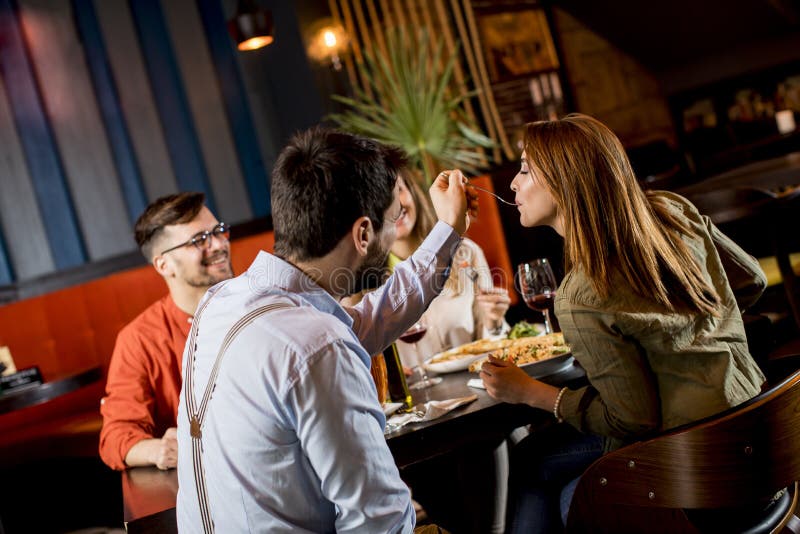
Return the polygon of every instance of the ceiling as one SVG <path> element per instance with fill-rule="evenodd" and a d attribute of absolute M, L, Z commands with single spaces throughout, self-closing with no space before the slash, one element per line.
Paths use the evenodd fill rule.
<path fill-rule="evenodd" d="M 778 42 L 788 37 L 800 35 L 800 0 L 675 0 L 655 2 L 651 0 L 553 0 L 552 5 L 564 9 L 590 28 L 636 59 L 655 73 L 674 70 L 684 63 L 697 62 L 698 58 L 718 56 L 769 41 Z M 800 50 L 794 52 L 800 57 Z"/>

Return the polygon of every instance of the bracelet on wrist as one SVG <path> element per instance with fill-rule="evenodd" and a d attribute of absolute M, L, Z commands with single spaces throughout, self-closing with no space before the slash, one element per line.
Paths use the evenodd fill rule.
<path fill-rule="evenodd" d="M 561 416 L 559 410 L 561 401 L 564 394 L 567 391 L 568 387 L 563 387 L 558 393 L 553 408 L 553 413 L 558 423 L 561 423 L 565 420 Z"/>

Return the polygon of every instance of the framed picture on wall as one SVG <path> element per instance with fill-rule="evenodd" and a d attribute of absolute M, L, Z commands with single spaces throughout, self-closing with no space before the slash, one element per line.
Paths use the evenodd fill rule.
<path fill-rule="evenodd" d="M 539 72 L 557 69 L 559 64 L 546 16 L 542 9 L 532 8 L 530 9 L 482 14 L 477 18 L 477 22 L 482 49 L 491 83 L 496 83 L 530 75 Z"/>

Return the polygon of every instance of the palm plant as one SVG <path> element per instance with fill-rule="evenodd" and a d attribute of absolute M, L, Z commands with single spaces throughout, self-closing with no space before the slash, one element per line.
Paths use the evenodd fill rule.
<path fill-rule="evenodd" d="M 347 106 L 346 111 L 328 116 L 340 127 L 399 147 L 407 153 L 411 165 L 420 171 L 426 184 L 430 184 L 439 168 L 459 168 L 469 173 L 476 173 L 487 164 L 487 157 L 480 149 L 494 146 L 493 141 L 480 132 L 464 111 L 463 102 L 475 93 L 456 94 L 449 88 L 457 55 L 453 54 L 442 67 L 443 41 L 432 42 L 426 31 L 417 31 L 418 39 L 411 40 L 410 32 L 402 30 L 391 31 L 387 37 L 387 53 L 365 53 L 364 79 L 374 97 L 362 88 L 354 88 L 354 98 L 334 95 L 335 100 Z"/>

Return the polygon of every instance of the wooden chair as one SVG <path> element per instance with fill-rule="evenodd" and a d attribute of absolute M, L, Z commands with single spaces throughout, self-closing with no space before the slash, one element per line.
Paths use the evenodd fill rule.
<path fill-rule="evenodd" d="M 797 204 L 800 199 L 800 189 L 793 189 L 785 193 L 766 190 L 758 187 L 739 186 L 705 191 L 679 191 L 697 207 L 700 212 L 706 215 L 725 233 L 751 254 L 762 259 L 759 260 L 768 276 L 768 280 L 783 284 L 788 304 L 796 324 L 800 328 L 800 278 L 796 275 L 790 253 L 794 248 L 789 237 L 796 222 Z M 768 266 L 777 265 L 777 272 L 771 274 Z"/>
<path fill-rule="evenodd" d="M 612 532 L 616 534 L 628 532 L 669 533 L 692 532 L 742 532 L 755 533 L 800 532 L 800 521 L 796 516 L 800 470 L 800 374 L 796 360 L 787 359 L 780 363 L 784 372 L 790 362 L 793 371 L 789 377 L 773 383 L 773 387 L 748 402 L 717 415 L 609 453 L 598 460 L 583 474 L 577 486 L 568 517 L 567 532 Z M 771 500 L 782 488 L 789 488 L 779 499 Z"/>

